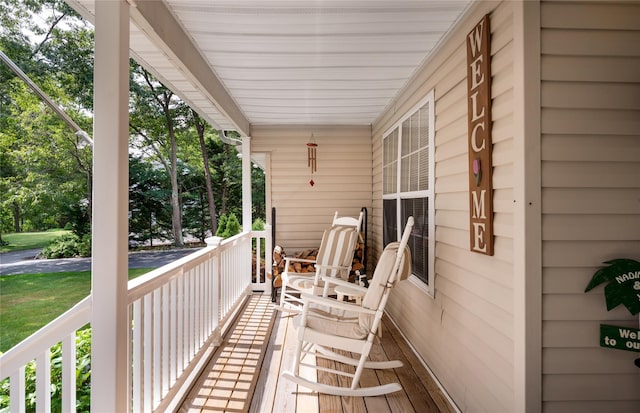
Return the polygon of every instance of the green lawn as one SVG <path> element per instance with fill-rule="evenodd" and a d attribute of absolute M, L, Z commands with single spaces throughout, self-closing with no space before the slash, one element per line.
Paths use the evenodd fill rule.
<path fill-rule="evenodd" d="M 4 352 L 70 308 L 90 293 L 90 270 L 82 272 L 68 272 L 29 274 L 4 276 L 0 277 L 0 352 Z M 152 269 L 129 269 L 129 279 L 134 278 L 151 270 Z"/>
<path fill-rule="evenodd" d="M 70 232 L 71 231 L 60 229 L 52 229 L 44 232 L 34 232 L 16 233 L 2 234 L 2 240 L 9 243 L 10 245 L 0 246 L 0 252 L 18 251 L 28 249 L 42 248 L 48 245 L 53 239 Z"/>

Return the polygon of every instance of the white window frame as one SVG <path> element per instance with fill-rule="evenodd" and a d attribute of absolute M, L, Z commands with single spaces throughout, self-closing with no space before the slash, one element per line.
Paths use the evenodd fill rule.
<path fill-rule="evenodd" d="M 430 92 L 382 135 L 383 160 L 384 158 L 384 139 L 398 129 L 398 136 L 396 184 L 396 192 L 392 194 L 384 194 L 385 181 L 383 172 L 383 200 L 396 200 L 397 238 L 399 240 L 405 223 L 401 222 L 402 200 L 413 198 L 427 198 L 428 202 L 427 219 L 428 232 L 427 283 L 413 274 L 408 278 L 413 284 L 422 289 L 433 298 L 435 289 L 434 281 L 435 277 L 435 161 L 435 106 L 434 89 Z M 401 187 L 402 136 L 402 124 L 425 105 L 429 103 L 428 114 L 428 155 L 429 159 L 428 172 L 428 190 L 401 192 Z"/>

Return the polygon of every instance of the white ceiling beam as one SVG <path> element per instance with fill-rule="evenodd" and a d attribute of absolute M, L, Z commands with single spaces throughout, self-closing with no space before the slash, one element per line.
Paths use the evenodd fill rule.
<path fill-rule="evenodd" d="M 137 0 L 131 11 L 132 19 L 140 29 L 144 31 L 171 59 L 176 66 L 185 73 L 187 77 L 201 88 L 202 92 L 210 98 L 216 107 L 235 127 L 238 132 L 245 136 L 249 136 L 250 130 L 250 123 L 217 77 L 192 41 L 163 2 L 151 0 Z"/>

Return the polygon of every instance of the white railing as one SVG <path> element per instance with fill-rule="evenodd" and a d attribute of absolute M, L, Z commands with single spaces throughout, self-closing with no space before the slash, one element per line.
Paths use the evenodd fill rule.
<path fill-rule="evenodd" d="M 228 239 L 217 245 L 207 247 L 179 260 L 143 275 L 129 282 L 128 303 L 131 320 L 130 353 L 131 366 L 130 391 L 132 412 L 163 410 L 175 403 L 195 371 L 218 344 L 226 326 L 252 289 L 251 270 L 252 238 L 259 247 L 261 237 L 271 238 L 259 231 L 257 234 L 243 233 Z M 24 412 L 26 403 L 25 365 L 36 360 L 36 410 L 48 412 L 51 408 L 51 384 L 50 351 L 53 346 L 62 341 L 62 411 L 71 412 L 76 410 L 76 332 L 91 321 L 91 300 L 87 297 L 71 309 L 11 349 L 0 357 L 0 380 L 10 379 L 10 412 Z"/>
<path fill-rule="evenodd" d="M 27 384 L 25 378 L 25 368 L 28 363 L 35 360 L 36 370 L 36 411 L 49 412 L 51 408 L 50 386 L 51 382 L 50 355 L 51 348 L 58 343 L 62 342 L 62 412 L 75 411 L 76 401 L 76 332 L 90 321 L 91 309 L 90 297 L 86 297 L 72 308 L 0 356 L 0 381 L 9 378 L 10 382 L 10 412 L 24 412 L 26 407 L 25 390 Z"/>

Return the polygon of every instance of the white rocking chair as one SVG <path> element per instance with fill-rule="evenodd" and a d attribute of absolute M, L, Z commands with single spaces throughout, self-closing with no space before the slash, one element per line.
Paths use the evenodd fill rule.
<path fill-rule="evenodd" d="M 331 227 L 325 231 L 315 260 L 297 258 L 293 257 L 285 257 L 285 268 L 282 274 L 282 283 L 280 301 L 280 305 L 274 308 L 278 310 L 297 313 L 301 312 L 302 304 L 300 297 L 301 292 L 319 295 L 324 294 L 325 296 L 334 293 L 329 287 L 325 291 L 322 277 L 348 279 L 358 238 L 363 217 L 362 211 L 358 218 L 346 217 L 339 217 L 336 211 Z M 298 273 L 289 270 L 295 262 L 314 265 L 316 272 Z"/>
<path fill-rule="evenodd" d="M 294 322 L 298 330 L 298 339 L 292 371 L 285 371 L 281 376 L 305 387 L 323 393 L 341 396 L 375 396 L 402 390 L 400 383 L 391 383 L 378 386 L 359 388 L 359 380 L 365 368 L 380 369 L 397 368 L 403 366 L 400 360 L 386 361 L 371 361 L 367 360 L 375 338 L 391 288 L 399 281 L 407 278 L 411 272 L 411 254 L 407 245 L 413 224 L 413 217 L 409 217 L 400 242 L 390 243 L 384 250 L 377 265 L 372 279 L 363 299 L 361 306 L 324 297 L 302 293 L 303 304 L 303 313 L 295 317 Z M 311 381 L 300 376 L 299 371 L 300 366 L 307 367 L 352 378 L 351 387 L 334 386 Z M 356 367 L 355 373 L 348 373 L 343 370 L 317 366 L 302 361 L 308 354 Z M 333 349 L 360 354 L 360 358 L 352 358 L 336 353 Z M 325 282 L 345 285 L 342 280 L 324 278 Z M 349 288 L 357 288 L 352 284 L 347 282 Z"/>

